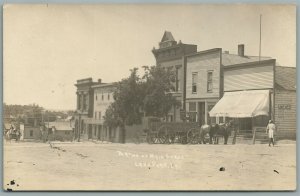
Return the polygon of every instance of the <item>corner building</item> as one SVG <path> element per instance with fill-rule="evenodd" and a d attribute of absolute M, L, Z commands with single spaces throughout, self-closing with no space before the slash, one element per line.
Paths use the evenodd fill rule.
<path fill-rule="evenodd" d="M 180 117 L 180 111 L 185 109 L 185 105 L 183 101 L 185 92 L 185 77 L 184 56 L 193 53 L 197 52 L 197 45 L 187 44 L 182 43 L 181 41 L 177 42 L 174 38 L 171 32 L 165 31 L 163 36 L 159 44 L 159 49 L 153 48 L 152 52 L 156 60 L 156 65 L 169 69 L 174 71 L 176 75 L 176 80 L 174 84 L 175 91 L 171 93 L 177 100 L 181 102 L 181 108 L 173 107 L 168 114 L 166 121 L 169 122 L 178 122 L 182 121 Z"/>

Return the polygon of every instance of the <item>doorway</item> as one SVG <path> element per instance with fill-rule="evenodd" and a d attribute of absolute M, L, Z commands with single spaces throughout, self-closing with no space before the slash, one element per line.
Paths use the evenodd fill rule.
<path fill-rule="evenodd" d="M 200 125 L 201 126 L 205 124 L 205 102 L 198 102 L 198 121 Z"/>
<path fill-rule="evenodd" d="M 92 139 L 92 126 L 90 123 L 88 126 L 88 139 Z"/>

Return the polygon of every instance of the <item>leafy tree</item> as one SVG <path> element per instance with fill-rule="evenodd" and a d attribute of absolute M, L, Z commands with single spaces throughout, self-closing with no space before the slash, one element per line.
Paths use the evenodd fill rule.
<path fill-rule="evenodd" d="M 137 74 L 138 69 L 134 68 L 131 72 L 130 76 L 117 83 L 117 86 L 113 96 L 115 101 L 112 103 L 106 111 L 104 118 L 106 125 L 110 127 L 121 127 L 121 129 L 123 143 L 125 138 L 125 125 L 137 124 L 141 122 L 141 116 L 140 109 L 143 102 L 143 98 L 141 95 L 141 80 Z"/>
<path fill-rule="evenodd" d="M 114 94 L 114 101 L 106 111 L 104 118 L 105 122 L 105 125 L 112 127 L 120 127 L 123 134 L 123 140 L 125 137 L 125 125 L 140 124 L 143 116 L 165 117 L 173 106 L 179 106 L 180 104 L 171 93 L 174 89 L 173 83 L 175 80 L 174 74 L 171 70 L 167 70 L 158 66 L 151 66 L 153 67 L 144 66 L 144 75 L 141 79 L 137 74 L 138 69 L 134 67 L 129 77 L 124 79 L 117 84 Z"/>
<path fill-rule="evenodd" d="M 145 73 L 143 77 L 144 81 L 142 84 L 144 91 L 143 108 L 146 116 L 165 117 L 172 107 L 180 107 L 180 102 L 176 100 L 175 96 L 172 96 L 171 92 L 174 92 L 174 88 L 175 76 L 174 72 L 172 70 L 163 68 L 159 66 L 155 66 L 147 67 L 149 66 L 144 66 Z"/>

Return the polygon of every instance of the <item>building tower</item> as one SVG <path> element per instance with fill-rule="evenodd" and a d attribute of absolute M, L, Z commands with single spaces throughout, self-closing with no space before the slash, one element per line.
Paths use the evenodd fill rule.
<path fill-rule="evenodd" d="M 174 84 L 175 90 L 172 94 L 176 97 L 176 99 L 182 102 L 182 108 L 174 108 L 169 112 L 167 121 L 177 121 L 175 122 L 181 121 L 180 116 L 180 109 L 185 110 L 184 107 L 185 81 L 185 77 L 184 56 L 190 54 L 197 52 L 197 45 L 187 44 L 182 43 L 181 41 L 177 42 L 174 38 L 171 32 L 165 31 L 161 40 L 159 43 L 159 49 L 153 48 L 152 52 L 156 60 L 156 65 L 164 67 L 173 70 L 176 74 L 176 81 Z"/>

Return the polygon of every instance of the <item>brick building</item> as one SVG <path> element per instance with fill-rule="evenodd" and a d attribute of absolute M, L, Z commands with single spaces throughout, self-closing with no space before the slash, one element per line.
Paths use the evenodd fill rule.
<path fill-rule="evenodd" d="M 182 43 L 181 41 L 177 42 L 174 38 L 171 32 L 165 31 L 163 36 L 159 44 L 159 49 L 153 48 L 152 52 L 156 60 L 156 65 L 169 69 L 173 70 L 176 75 L 176 81 L 174 85 L 175 90 L 172 94 L 176 97 L 177 100 L 181 101 L 182 105 L 182 108 L 177 108 L 175 107 L 170 111 L 166 120 L 169 122 L 177 121 L 181 121 L 180 116 L 180 109 L 184 109 L 185 106 L 183 102 L 183 97 L 185 93 L 185 79 L 184 60 L 184 56 L 193 53 L 197 52 L 197 45 L 187 44 Z"/>
<path fill-rule="evenodd" d="M 120 133 L 118 128 L 113 128 L 105 126 L 103 117 L 106 111 L 109 106 L 113 101 L 113 94 L 116 84 L 112 83 L 106 84 L 107 83 L 102 83 L 100 78 L 97 82 L 93 82 L 92 78 L 78 80 L 75 85 L 77 88 L 77 108 L 75 118 L 75 139 L 79 138 L 85 140 L 97 140 L 113 142 L 121 142 Z"/>

